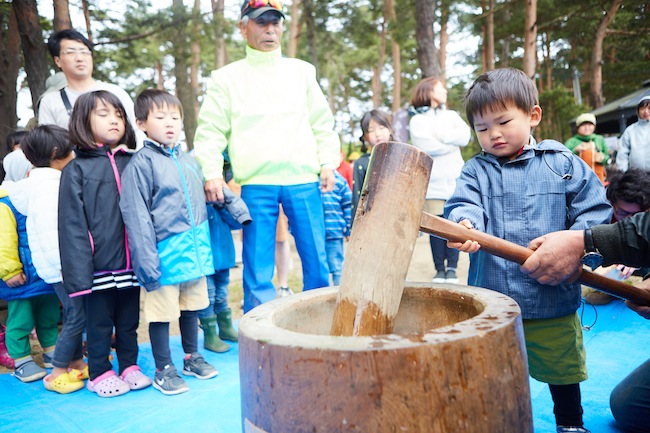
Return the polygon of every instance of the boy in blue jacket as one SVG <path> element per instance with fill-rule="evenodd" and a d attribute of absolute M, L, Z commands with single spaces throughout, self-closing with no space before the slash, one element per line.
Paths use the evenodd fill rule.
<path fill-rule="evenodd" d="M 153 386 L 167 396 L 189 391 L 189 387 L 178 374 L 171 357 L 169 342 L 169 322 L 179 319 L 182 344 L 185 355 L 182 373 L 202 379 L 214 378 L 219 372 L 198 353 L 198 312 L 209 306 L 206 277 L 214 273 L 210 236 L 203 186 L 204 180 L 201 167 L 191 156 L 183 152 L 177 142 L 182 126 L 182 105 L 176 97 L 162 90 L 150 89 L 142 92 L 135 101 L 135 111 L 138 127 L 148 135 L 143 147 L 133 156 L 122 177 L 123 186 L 120 207 L 129 237 L 133 267 L 140 283 L 145 288 L 143 313 L 145 321 L 149 322 L 149 332 L 156 369 Z"/>
<path fill-rule="evenodd" d="M 483 151 L 465 163 L 453 194 L 445 206 L 445 217 L 475 230 L 479 230 L 526 247 L 531 240 L 550 232 L 567 229 L 580 230 L 609 221 L 612 212 L 599 179 L 588 166 L 561 143 L 549 139 L 537 143 L 531 135 L 532 129 L 540 123 L 542 115 L 535 83 L 520 70 L 507 68 L 490 71 L 480 76 L 470 88 L 465 98 L 466 113 L 470 125 L 476 134 Z M 586 358 L 580 321 L 576 311 L 581 301 L 580 284 L 568 283 L 556 287 L 541 284 L 520 272 L 518 264 L 480 251 L 478 242 L 467 241 L 463 244 L 451 242 L 449 246 L 471 253 L 468 284 L 494 290 L 512 297 L 521 306 L 530 375 L 539 381 L 548 383 L 553 401 L 558 433 L 588 433 L 583 424 L 579 382 L 587 379 Z"/>

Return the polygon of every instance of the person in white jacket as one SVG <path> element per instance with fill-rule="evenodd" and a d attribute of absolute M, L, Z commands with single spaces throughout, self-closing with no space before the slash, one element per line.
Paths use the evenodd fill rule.
<path fill-rule="evenodd" d="M 69 297 L 62 282 L 58 229 L 59 190 L 61 171 L 75 156 L 66 130 L 56 125 L 41 125 L 30 131 L 21 142 L 21 149 L 34 167 L 27 178 L 15 183 L 9 193 L 9 197 L 18 212 L 26 216 L 26 232 L 33 263 L 37 273 L 45 282 L 52 285 L 63 307 L 63 325 L 55 347 L 44 351 L 43 361 L 45 368 L 52 368 L 56 379 L 51 381 L 45 370 L 35 363 L 31 357 L 16 361 L 16 373 L 22 381 L 30 381 L 45 377 L 45 388 L 60 393 L 69 393 L 83 388 L 84 384 L 82 380 L 88 378 L 88 369 L 83 359 L 82 346 L 82 333 L 85 326 L 85 313 L 83 297 Z"/>
<path fill-rule="evenodd" d="M 423 79 L 416 87 L 411 98 L 411 110 L 415 112 L 409 123 L 409 131 L 412 144 L 430 155 L 434 160 L 426 196 L 425 211 L 435 215 L 442 216 L 445 202 L 453 193 L 464 162 L 460 149 L 469 143 L 471 135 L 470 128 L 456 111 L 446 110 L 447 91 L 441 80 L 432 77 Z M 433 283 L 458 283 L 456 271 L 459 254 L 458 250 L 448 247 L 445 239 L 430 235 L 430 244 L 434 263 L 437 273 L 433 279 Z"/>
<path fill-rule="evenodd" d="M 650 173 L 650 95 L 641 98 L 637 106 L 638 121 L 628 126 L 623 133 L 619 141 L 619 149 L 616 158 L 616 162 L 617 168 L 621 171 L 626 171 L 631 168 L 638 168 Z"/>

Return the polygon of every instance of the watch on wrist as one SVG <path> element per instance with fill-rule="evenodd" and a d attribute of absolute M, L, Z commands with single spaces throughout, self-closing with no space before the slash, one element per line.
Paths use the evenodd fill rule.
<path fill-rule="evenodd" d="M 593 270 L 601 266 L 604 261 L 604 259 L 602 255 L 595 246 L 593 240 L 593 236 L 592 231 L 589 227 L 588 229 L 584 230 L 584 247 L 585 249 L 584 254 L 581 260 L 582 264 L 588 266 Z"/>

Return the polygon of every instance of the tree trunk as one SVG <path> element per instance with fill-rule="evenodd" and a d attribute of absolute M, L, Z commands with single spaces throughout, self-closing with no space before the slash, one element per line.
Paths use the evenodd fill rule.
<path fill-rule="evenodd" d="M 392 40 L 392 49 L 393 71 L 393 79 L 394 83 L 393 90 L 393 97 L 391 106 L 391 110 L 393 114 L 397 113 L 401 108 L 401 90 L 402 86 L 401 73 L 401 54 L 400 47 L 398 43 Z"/>
<path fill-rule="evenodd" d="M 213 22 L 215 37 L 215 69 L 218 69 L 222 67 L 226 64 L 226 46 L 224 38 L 225 27 L 224 24 L 225 21 L 224 16 L 224 0 L 212 0 Z"/>
<path fill-rule="evenodd" d="M 385 59 L 387 32 L 387 24 L 384 16 L 381 28 L 380 37 L 380 42 L 377 65 L 373 69 L 373 74 L 371 86 L 372 90 L 372 96 L 373 108 L 379 108 L 382 104 L 382 87 L 381 74 L 383 70 Z"/>
<path fill-rule="evenodd" d="M 0 148 L 0 157 L 4 158 L 7 150 L 4 145 L 7 134 L 15 129 L 18 121 L 16 110 L 17 93 L 16 88 L 17 79 L 20 66 L 20 37 L 19 37 L 16 18 L 13 10 L 9 8 L 3 8 L 0 12 L 0 22 L 3 30 L 0 34 L 0 67 L 2 71 L 0 75 L 0 110 L 3 114 L 0 118 L 0 142 L 2 145 Z M 4 171 L 2 173 L 4 179 Z"/>
<path fill-rule="evenodd" d="M 536 45 L 537 33 L 537 0 L 526 0 L 525 15 L 524 44 L 523 70 L 525 74 L 531 78 L 533 78 L 535 74 L 537 61 L 537 49 Z"/>
<path fill-rule="evenodd" d="M 69 5 L 68 0 L 54 0 L 53 3 L 54 12 L 53 23 L 54 32 L 58 31 L 72 28 L 69 10 Z"/>
<path fill-rule="evenodd" d="M 623 1 L 624 0 L 614 0 L 612 4 L 600 22 L 596 31 L 594 41 L 589 67 L 591 77 L 590 84 L 590 102 L 593 109 L 603 106 L 602 81 L 602 61 L 603 43 L 606 33 L 607 28 L 615 16 Z"/>
<path fill-rule="evenodd" d="M 156 72 L 157 77 L 156 88 L 160 90 L 164 90 L 164 79 L 163 66 L 161 61 L 157 61 L 155 66 Z"/>
<path fill-rule="evenodd" d="M 434 40 L 433 27 L 435 19 L 435 0 L 416 0 L 416 50 L 421 71 L 423 78 L 428 77 L 435 77 L 440 78 L 442 75 L 438 62 Z"/>
<path fill-rule="evenodd" d="M 317 74 L 319 70 L 318 65 L 318 56 L 316 38 L 316 29 L 314 19 L 314 15 L 313 0 L 302 0 L 303 4 L 303 19 L 305 23 L 307 34 L 308 48 L 310 60 L 312 64 L 317 68 Z"/>
<path fill-rule="evenodd" d="M 506 35 L 502 42 L 502 51 L 500 61 L 501 67 L 508 67 L 509 65 L 510 53 L 511 35 Z M 510 5 L 508 4 L 503 10 L 502 16 L 504 23 L 504 27 L 508 27 L 512 16 Z M 507 0 L 506 3 L 509 3 Z"/>
<path fill-rule="evenodd" d="M 93 42 L 93 38 L 91 28 L 90 12 L 90 8 L 88 0 L 82 0 L 82 5 L 83 13 L 87 31 L 87 36 L 88 40 L 92 43 Z"/>
<path fill-rule="evenodd" d="M 446 77 L 446 48 L 448 44 L 449 36 L 448 31 L 449 9 L 449 5 L 447 0 L 441 0 L 440 3 L 441 14 L 440 27 L 441 28 L 440 33 L 439 50 L 438 55 L 439 59 L 440 69 L 444 76 Z"/>
<path fill-rule="evenodd" d="M 189 56 L 185 47 L 187 47 L 186 22 L 186 10 L 183 4 L 183 0 L 173 0 L 172 7 L 173 18 L 175 23 L 174 40 L 172 41 L 174 62 L 174 73 L 176 81 L 176 94 L 180 101 L 184 109 L 184 116 L 183 120 L 187 146 L 188 151 L 193 149 L 193 140 L 197 121 L 194 109 L 195 99 L 189 81 L 187 66 Z"/>
<path fill-rule="evenodd" d="M 297 54 L 299 42 L 300 34 L 301 20 L 299 15 L 300 5 L 300 0 L 293 0 L 291 8 L 291 19 L 289 25 L 289 38 L 287 46 L 287 57 L 295 58 Z"/>
<path fill-rule="evenodd" d="M 486 70 L 489 71 L 493 70 L 495 67 L 495 62 L 494 60 L 495 56 L 494 29 L 494 0 L 488 0 L 488 9 L 486 15 L 486 34 L 485 47 L 486 45 L 485 54 L 485 62 Z"/>
<path fill-rule="evenodd" d="M 193 105 L 185 108 L 188 110 L 193 108 L 194 114 L 194 119 L 198 118 L 198 113 L 199 109 L 198 98 L 200 91 L 199 73 L 201 49 L 200 47 L 201 27 L 202 22 L 201 21 L 200 0 L 194 0 L 194 4 L 191 28 L 192 41 L 191 42 L 190 87 L 192 91 L 192 95 Z"/>
<path fill-rule="evenodd" d="M 45 81 L 49 75 L 49 67 L 47 59 L 47 53 L 46 44 L 43 43 L 43 38 L 37 8 L 36 0 L 12 1 L 13 8 L 18 25 L 18 29 L 20 36 L 24 60 L 26 73 L 31 94 L 32 106 L 36 108 L 38 99 L 45 89 Z"/>

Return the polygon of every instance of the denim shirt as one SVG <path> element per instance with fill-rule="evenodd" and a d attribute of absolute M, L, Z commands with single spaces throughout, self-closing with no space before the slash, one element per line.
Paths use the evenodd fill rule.
<path fill-rule="evenodd" d="M 466 219 L 470 220 L 474 228 L 516 244 L 526 246 L 535 238 L 554 231 L 570 229 L 580 230 L 597 224 L 608 223 L 611 219 L 612 209 L 605 197 L 605 189 L 593 171 L 561 143 L 551 140 L 545 140 L 537 144 L 531 136 L 530 142 L 519 156 L 510 161 L 482 152 L 468 161 L 464 166 L 454 193 L 445 206 L 445 217 L 455 222 Z M 576 311 L 580 303 L 580 286 L 577 282 L 548 287 L 521 273 L 518 263 L 511 262 L 479 250 L 470 256 L 468 284 L 491 289 L 509 295 L 521 306 L 523 319 L 537 319 L 561 317 Z"/>

